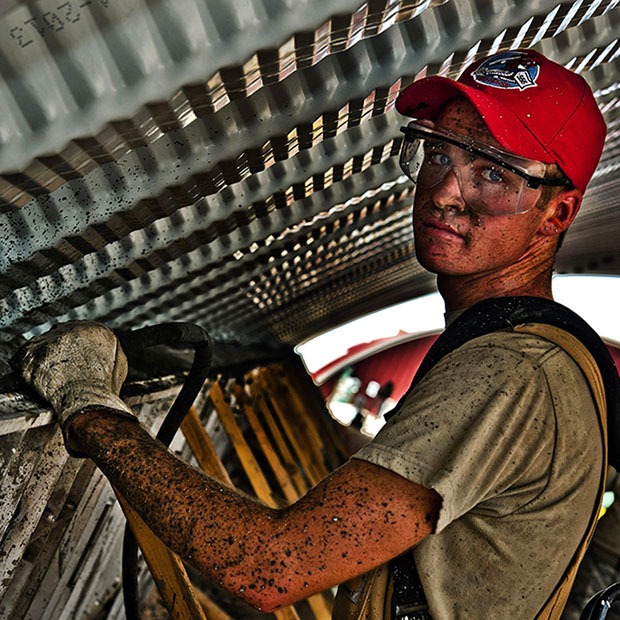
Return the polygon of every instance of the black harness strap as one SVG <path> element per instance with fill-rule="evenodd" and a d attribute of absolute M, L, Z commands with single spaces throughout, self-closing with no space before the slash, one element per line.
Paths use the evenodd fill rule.
<path fill-rule="evenodd" d="M 412 390 L 432 367 L 445 355 L 474 338 L 527 323 L 543 323 L 558 327 L 572 334 L 586 346 L 596 361 L 603 379 L 607 403 L 608 449 L 608 463 L 620 471 L 620 382 L 618 371 L 606 345 L 589 325 L 578 315 L 561 304 L 540 297 L 505 297 L 484 300 L 461 314 L 439 337 L 430 348 L 414 377 L 407 394 Z M 410 550 L 390 562 L 393 583 L 392 610 L 392 620 L 431 620 L 430 615 L 419 576 Z M 395 409 L 385 417 L 389 418 L 398 414 L 404 396 Z"/>

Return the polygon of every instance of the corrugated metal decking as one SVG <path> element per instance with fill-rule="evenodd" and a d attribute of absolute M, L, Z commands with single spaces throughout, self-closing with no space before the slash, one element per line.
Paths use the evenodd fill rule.
<path fill-rule="evenodd" d="M 0 326 L 6 339 L 69 318 L 98 318 L 116 326 L 131 327 L 156 321 L 187 319 L 203 324 L 216 338 L 247 344 L 282 342 L 289 346 L 340 322 L 433 290 L 433 280 L 416 265 L 408 222 L 411 191 L 396 165 L 401 120 L 392 105 L 399 90 L 417 76 L 436 73 L 456 75 L 465 62 L 500 47 L 533 45 L 584 74 L 594 86 L 611 128 L 605 156 L 580 217 L 563 250 L 559 266 L 565 272 L 618 273 L 617 225 L 613 205 L 617 151 L 618 2 L 563 2 L 550 9 L 547 2 L 445 2 L 295 3 L 259 1 L 231 5 L 221 2 L 154 2 L 94 0 L 80 7 L 69 1 L 62 11 L 44 2 L 20 6 L 3 16 L 0 145 L 3 256 L 0 260 Z"/>

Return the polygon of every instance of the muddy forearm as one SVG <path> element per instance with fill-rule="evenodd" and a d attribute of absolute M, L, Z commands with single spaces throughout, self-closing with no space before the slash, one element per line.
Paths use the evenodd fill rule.
<path fill-rule="evenodd" d="M 104 413 L 81 413 L 73 419 L 70 430 L 72 444 L 90 456 L 154 531 L 174 550 L 194 564 L 204 575 L 259 609 L 269 611 L 307 597 L 381 564 L 412 546 L 433 530 L 440 502 L 436 493 L 414 484 L 394 473 L 355 458 L 334 472 L 294 504 L 280 510 L 272 509 L 187 466 L 146 433 L 135 421 Z"/>
<path fill-rule="evenodd" d="M 255 537 L 251 530 L 261 532 L 261 522 L 273 524 L 277 512 L 251 499 L 186 465 L 151 436 L 136 421 L 97 412 L 88 412 L 74 417 L 70 429 L 72 442 L 92 458 L 105 475 L 163 541 L 185 559 L 193 563 L 209 578 L 234 591 L 251 585 L 254 589 L 261 586 L 254 584 L 243 584 L 242 571 L 235 568 L 250 560 L 248 545 Z"/>

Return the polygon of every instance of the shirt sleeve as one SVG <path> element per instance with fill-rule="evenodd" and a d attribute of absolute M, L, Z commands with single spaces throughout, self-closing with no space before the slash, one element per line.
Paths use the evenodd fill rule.
<path fill-rule="evenodd" d="M 542 461 L 551 461 L 555 431 L 553 404 L 539 354 L 531 355 L 516 344 L 530 335 L 504 333 L 503 337 L 486 336 L 472 340 L 442 359 L 404 399 L 398 412 L 389 420 L 376 437 L 359 451 L 355 456 L 391 470 L 412 481 L 437 491 L 443 500 L 436 533 L 463 514 L 473 509 L 501 516 L 532 500 L 546 482 L 533 472 L 549 471 L 549 467 L 540 467 Z M 493 500 L 507 493 L 511 499 L 509 503 Z M 546 352 L 555 347 L 547 342 Z"/>

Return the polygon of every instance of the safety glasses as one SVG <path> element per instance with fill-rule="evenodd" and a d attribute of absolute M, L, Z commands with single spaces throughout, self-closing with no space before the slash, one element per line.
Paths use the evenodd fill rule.
<path fill-rule="evenodd" d="M 527 212 L 535 203 L 535 197 L 541 186 L 568 186 L 568 181 L 561 179 L 545 178 L 547 165 L 542 162 L 523 158 L 490 145 L 479 142 L 449 131 L 436 129 L 414 122 L 400 129 L 405 135 L 400 156 L 400 165 L 405 174 L 419 187 L 426 189 L 438 186 L 451 171 L 456 175 L 463 200 L 473 211 L 490 215 L 509 215 Z"/>

